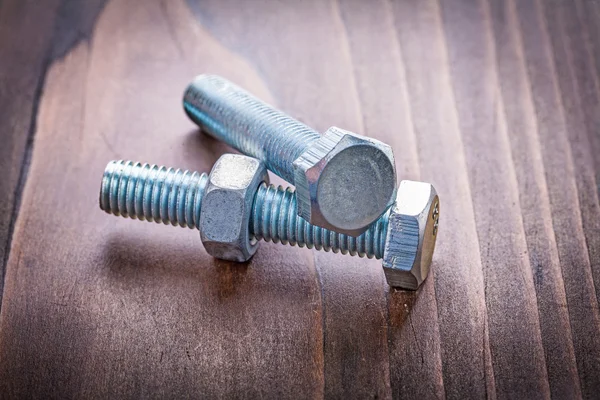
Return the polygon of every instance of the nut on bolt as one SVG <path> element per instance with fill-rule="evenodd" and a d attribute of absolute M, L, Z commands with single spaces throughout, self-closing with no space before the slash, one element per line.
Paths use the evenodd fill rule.
<path fill-rule="evenodd" d="M 107 165 L 100 190 L 100 207 L 107 213 L 192 228 L 198 228 L 207 251 L 215 257 L 236 261 L 246 261 L 255 253 L 258 240 L 270 241 L 371 258 L 383 259 L 383 266 L 388 283 L 394 287 L 415 290 L 425 279 L 429 271 L 438 231 L 439 199 L 432 185 L 419 182 L 403 181 L 400 185 L 394 205 L 357 238 L 310 224 L 297 215 L 297 199 L 293 189 L 268 185 L 268 177 L 262 163 L 246 156 L 227 154 L 218 160 L 209 175 L 125 161 L 113 161 Z"/>
<path fill-rule="evenodd" d="M 258 99 L 222 77 L 211 75 L 200 75 L 188 86 L 183 98 L 184 108 L 189 117 L 206 132 L 245 154 L 263 161 L 268 169 L 297 187 L 298 214 L 312 224 L 353 236 L 361 234 L 388 209 L 395 200 L 396 172 L 392 149 L 382 142 L 333 127 L 322 136 L 318 132 Z"/>
<path fill-rule="evenodd" d="M 205 248 L 210 255 L 220 259 L 242 262 L 249 260 L 254 254 L 258 247 L 258 241 L 251 236 L 249 230 L 249 224 L 255 195 L 260 183 L 269 183 L 269 179 L 265 165 L 256 159 L 240 155 L 228 154 L 222 156 L 213 167 L 208 179 L 201 205 L 200 223 L 199 227 L 201 239 Z"/>

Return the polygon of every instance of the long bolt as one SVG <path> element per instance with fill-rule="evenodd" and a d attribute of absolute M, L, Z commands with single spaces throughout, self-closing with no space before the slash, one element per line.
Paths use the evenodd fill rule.
<path fill-rule="evenodd" d="M 354 236 L 361 234 L 395 202 L 396 174 L 392 149 L 382 142 L 333 127 L 322 136 L 318 132 L 258 99 L 232 83 L 218 76 L 200 75 L 189 85 L 184 95 L 184 108 L 189 117 L 206 132 L 230 145 L 244 154 L 261 160 L 269 170 L 296 186 L 298 214 L 312 224 Z"/>
<path fill-rule="evenodd" d="M 199 227 L 202 199 L 204 195 L 208 178 L 207 174 L 126 161 L 113 161 L 107 165 L 103 176 L 100 195 L 100 206 L 102 210 L 114 215 L 196 229 Z M 312 225 L 297 216 L 297 205 L 296 196 L 293 190 L 263 183 L 258 189 L 255 195 L 249 229 L 254 238 L 321 250 L 379 259 L 383 257 L 389 213 L 383 215 L 362 234 L 357 238 Z"/>

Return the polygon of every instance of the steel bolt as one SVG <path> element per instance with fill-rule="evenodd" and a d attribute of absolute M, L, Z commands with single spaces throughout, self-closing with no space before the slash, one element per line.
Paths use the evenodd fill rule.
<path fill-rule="evenodd" d="M 392 286 L 414 290 L 422 283 L 428 273 L 435 244 L 439 211 L 439 200 L 432 185 L 418 182 L 403 181 L 399 189 L 397 202 L 361 235 L 354 237 L 312 225 L 297 215 L 297 199 L 293 189 L 260 183 L 255 191 L 249 218 L 248 229 L 251 241 L 262 240 L 354 255 L 382 260 L 388 283 Z M 129 161 L 113 161 L 108 164 L 105 170 L 100 191 L 100 208 L 110 214 L 189 228 L 200 228 L 209 175 Z M 235 168 L 243 156 L 235 155 L 223 155 L 212 170 L 211 176 L 219 164 Z M 262 171 L 256 170 L 256 176 L 262 176 Z"/>
<path fill-rule="evenodd" d="M 298 214 L 312 224 L 354 236 L 366 231 L 369 225 L 378 219 L 395 201 L 396 175 L 393 153 L 390 147 L 382 142 L 333 127 L 323 135 L 260 100 L 223 78 L 210 75 L 199 75 L 188 87 L 184 95 L 184 108 L 189 117 L 206 132 L 245 154 L 263 161 L 268 169 L 296 186 Z"/>

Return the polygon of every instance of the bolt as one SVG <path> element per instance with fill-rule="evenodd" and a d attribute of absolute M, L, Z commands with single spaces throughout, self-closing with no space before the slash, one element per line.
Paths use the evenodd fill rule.
<path fill-rule="evenodd" d="M 263 181 L 256 185 L 247 226 L 250 244 L 260 240 L 330 251 L 370 258 L 383 259 L 384 271 L 389 285 L 415 291 L 427 276 L 435 244 L 439 211 L 439 200 L 432 185 L 419 182 L 403 181 L 400 186 L 396 203 L 361 235 L 354 237 L 312 225 L 297 215 L 297 199 L 293 189 L 269 185 Z M 230 170 L 238 167 L 244 156 L 226 154 L 218 160 L 210 175 L 126 161 L 113 161 L 108 164 L 103 176 L 100 194 L 100 208 L 110 214 L 184 227 L 200 229 L 202 225 L 203 207 L 210 179 L 224 164 Z M 212 225 L 228 223 L 227 220 L 211 221 Z M 257 168 L 253 173 L 257 176 L 262 176 L 264 172 Z"/>
<path fill-rule="evenodd" d="M 369 225 L 378 219 L 395 201 L 396 175 L 393 153 L 390 147 L 382 142 L 333 127 L 322 136 L 316 131 L 265 103 L 223 78 L 210 75 L 199 75 L 188 87 L 184 95 L 184 108 L 188 116 L 207 133 L 223 141 L 244 154 L 262 160 L 268 169 L 296 186 L 298 214 L 312 224 L 349 235 L 356 236 L 367 230 Z"/>

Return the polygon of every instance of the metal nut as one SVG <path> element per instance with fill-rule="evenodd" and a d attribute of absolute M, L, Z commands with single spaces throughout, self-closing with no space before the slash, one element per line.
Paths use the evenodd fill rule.
<path fill-rule="evenodd" d="M 258 243 L 251 235 L 249 231 L 249 220 L 251 213 L 255 194 L 259 185 L 263 182 L 269 183 L 267 171 L 264 165 L 258 160 L 240 155 L 225 154 L 214 165 L 209 175 L 204 197 L 201 204 L 200 223 L 199 227 L 201 239 L 207 252 L 216 258 L 241 262 L 249 260 L 254 254 L 258 247 Z"/>
<path fill-rule="evenodd" d="M 371 138 L 364 137 L 336 127 L 332 127 L 294 162 L 294 175 L 298 204 L 298 214 L 312 224 L 353 236 L 357 236 L 364 231 L 395 201 L 396 175 L 393 152 L 390 146 Z"/>
<path fill-rule="evenodd" d="M 397 201 L 390 211 L 388 228 L 382 265 L 389 285 L 408 289 L 417 289 L 428 275 L 437 235 L 439 216 L 439 198 L 433 186 L 427 183 L 408 181 L 402 181 L 398 190 Z"/>

